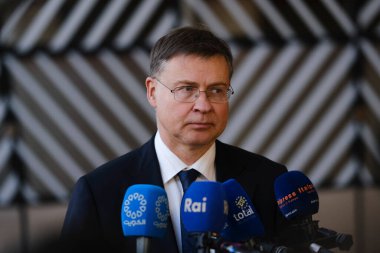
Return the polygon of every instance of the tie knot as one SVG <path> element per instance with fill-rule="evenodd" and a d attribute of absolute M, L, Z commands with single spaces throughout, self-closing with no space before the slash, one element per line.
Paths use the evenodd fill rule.
<path fill-rule="evenodd" d="M 196 179 L 199 175 L 200 174 L 197 170 L 193 169 L 189 169 L 191 170 L 181 171 L 178 174 L 178 175 L 180 179 L 182 186 L 184 192 L 186 192 L 189 187 Z"/>

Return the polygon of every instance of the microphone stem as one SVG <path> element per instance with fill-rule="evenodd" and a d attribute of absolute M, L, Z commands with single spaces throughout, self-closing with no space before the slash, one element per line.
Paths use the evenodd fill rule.
<path fill-rule="evenodd" d="M 327 249 L 316 243 L 312 243 L 311 245 L 310 243 L 309 249 L 312 251 L 310 252 L 317 253 L 333 253 L 333 252 Z"/>
<path fill-rule="evenodd" d="M 149 252 L 150 244 L 150 238 L 146 237 L 138 237 L 136 240 L 136 252 L 139 253 L 147 253 Z"/>
<path fill-rule="evenodd" d="M 197 253 L 210 253 L 210 248 L 208 247 L 204 247 L 206 248 L 201 248 L 197 250 Z"/>

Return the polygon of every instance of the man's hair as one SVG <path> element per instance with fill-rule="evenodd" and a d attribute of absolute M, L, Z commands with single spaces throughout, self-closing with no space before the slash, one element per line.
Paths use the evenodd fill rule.
<path fill-rule="evenodd" d="M 231 51 L 226 42 L 216 36 L 211 32 L 205 28 L 185 27 L 181 27 L 173 30 L 158 40 L 151 50 L 150 59 L 150 76 L 154 76 L 160 72 L 165 62 L 178 55 L 195 55 L 207 58 L 218 55 L 223 56 L 226 60 L 229 70 L 229 77 L 232 78 L 233 68 L 233 59 Z"/>

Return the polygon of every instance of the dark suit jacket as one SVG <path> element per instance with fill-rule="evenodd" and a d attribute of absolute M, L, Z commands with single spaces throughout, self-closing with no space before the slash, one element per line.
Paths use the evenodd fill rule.
<path fill-rule="evenodd" d="M 106 252 L 134 252 L 136 240 L 132 237 L 127 238 L 123 237 L 121 223 L 121 207 L 125 191 L 130 186 L 136 184 L 151 184 L 163 187 L 163 183 L 154 144 L 154 136 L 148 142 L 139 148 L 109 162 L 101 166 L 78 180 L 72 195 L 68 208 L 62 231 L 62 238 L 86 240 L 99 249 L 104 246 Z M 263 157 L 233 146 L 216 141 L 216 156 L 215 160 L 217 181 L 222 182 L 233 177 L 240 183 L 251 198 L 256 209 L 264 225 L 268 239 L 273 237 L 281 224 L 284 220 L 280 214 L 275 200 L 273 186 L 275 178 L 286 171 L 286 167 Z M 179 252 L 171 223 L 165 239 L 152 239 L 151 244 L 152 252 Z"/>

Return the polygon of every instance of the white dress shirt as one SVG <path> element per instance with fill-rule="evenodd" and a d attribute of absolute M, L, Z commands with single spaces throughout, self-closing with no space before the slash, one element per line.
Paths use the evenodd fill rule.
<path fill-rule="evenodd" d="M 180 206 L 183 194 L 182 186 L 177 173 L 183 170 L 193 168 L 202 174 L 197 179 L 197 181 L 207 180 L 212 181 L 216 181 L 215 168 L 215 142 L 205 154 L 192 165 L 188 166 L 171 151 L 161 139 L 159 132 L 156 133 L 155 140 L 155 147 L 159 163 L 165 190 L 167 194 L 169 204 L 169 208 L 171 217 L 178 246 L 181 253 L 182 251 L 181 235 L 180 212 Z"/>

